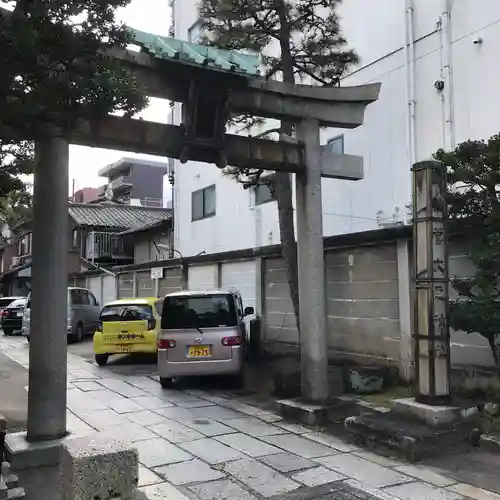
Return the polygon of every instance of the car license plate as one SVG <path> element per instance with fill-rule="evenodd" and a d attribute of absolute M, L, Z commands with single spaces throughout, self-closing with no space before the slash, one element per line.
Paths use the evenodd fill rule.
<path fill-rule="evenodd" d="M 190 357 L 209 357 L 210 355 L 210 350 L 209 346 L 190 346 L 188 352 Z"/>
<path fill-rule="evenodd" d="M 117 351 L 121 353 L 130 353 L 132 352 L 132 348 L 130 347 L 117 347 Z"/>

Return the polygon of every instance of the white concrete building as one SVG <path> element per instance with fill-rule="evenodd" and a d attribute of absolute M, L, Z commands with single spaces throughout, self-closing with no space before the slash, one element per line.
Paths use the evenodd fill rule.
<path fill-rule="evenodd" d="M 342 85 L 356 85 L 379 81 L 383 83 L 379 101 L 368 107 L 364 127 L 351 131 L 328 129 L 323 132 L 323 143 L 333 139 L 333 146 L 346 152 L 365 156 L 365 179 L 358 182 L 324 180 L 323 202 L 325 235 L 376 229 L 387 223 L 405 220 L 411 198 L 411 164 L 417 160 L 428 159 L 439 147 L 450 148 L 468 138 L 485 139 L 500 131 L 500 93 L 498 89 L 500 70 L 496 60 L 500 39 L 500 0 L 348 0 L 339 9 L 343 31 L 351 46 L 358 51 L 362 63 L 343 80 Z M 258 203 L 265 200 L 265 192 L 245 191 L 231 179 L 225 177 L 215 166 L 194 162 L 182 165 L 175 161 L 176 181 L 174 199 L 176 215 L 176 247 L 185 255 L 193 255 L 203 251 L 211 253 L 280 242 L 276 202 Z M 173 34 L 177 38 L 194 41 L 198 35 L 196 0 L 172 0 Z"/>

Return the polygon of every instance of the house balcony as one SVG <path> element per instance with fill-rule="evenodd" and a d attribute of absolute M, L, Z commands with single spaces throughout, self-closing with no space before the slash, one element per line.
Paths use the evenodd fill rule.
<path fill-rule="evenodd" d="M 125 189 L 127 189 L 133 186 L 133 184 L 132 180 L 130 176 L 121 176 L 114 179 L 110 182 L 110 186 L 113 191 L 117 191 Z"/>
<path fill-rule="evenodd" d="M 117 264 L 133 262 L 133 248 L 127 239 L 110 232 L 98 232 L 92 231 L 87 236 L 85 259 L 93 263 L 115 263 Z"/>

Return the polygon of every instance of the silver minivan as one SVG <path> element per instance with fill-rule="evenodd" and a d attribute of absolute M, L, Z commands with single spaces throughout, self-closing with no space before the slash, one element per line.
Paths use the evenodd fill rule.
<path fill-rule="evenodd" d="M 68 304 L 67 329 L 69 338 L 77 342 L 81 342 L 85 335 L 90 335 L 95 332 L 98 324 L 101 307 L 92 292 L 88 289 L 76 287 L 68 287 Z M 30 315 L 31 293 L 27 297 L 27 304 L 23 314 L 22 334 L 30 340 Z"/>
<path fill-rule="evenodd" d="M 244 317 L 255 313 L 251 306 L 243 310 L 241 295 L 234 291 L 183 291 L 169 294 L 165 296 L 162 310 L 161 329 L 158 342 L 158 369 L 162 388 L 170 387 L 173 378 L 204 375 L 231 375 L 235 383 L 240 386 L 243 382 L 243 372 L 245 355 L 246 335 Z"/>

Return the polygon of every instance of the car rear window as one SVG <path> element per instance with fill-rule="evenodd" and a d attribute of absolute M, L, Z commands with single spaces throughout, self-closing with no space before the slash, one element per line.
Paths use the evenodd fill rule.
<path fill-rule="evenodd" d="M 20 308 L 24 307 L 26 303 L 26 299 L 22 298 L 23 299 L 17 299 L 10 303 L 7 308 Z"/>
<path fill-rule="evenodd" d="M 0 308 L 5 308 L 15 300 L 16 299 L 8 298 L 0 298 Z"/>
<path fill-rule="evenodd" d="M 100 320 L 105 322 L 108 321 L 136 321 L 153 319 L 153 312 L 151 306 L 139 304 L 119 304 L 121 305 L 104 306 L 100 315 Z"/>
<path fill-rule="evenodd" d="M 216 295 L 184 296 L 174 296 L 165 298 L 162 312 L 162 320 L 161 329 L 167 329 L 196 328 L 224 326 L 237 326 L 237 316 L 233 296 L 230 294 L 226 295 L 218 294 Z"/>

